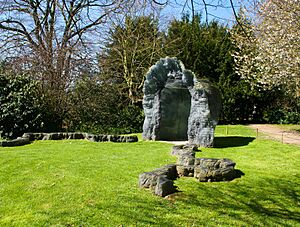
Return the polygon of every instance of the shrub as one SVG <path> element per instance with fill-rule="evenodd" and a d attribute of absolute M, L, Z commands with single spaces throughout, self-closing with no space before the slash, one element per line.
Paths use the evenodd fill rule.
<path fill-rule="evenodd" d="M 296 111 L 292 111 L 283 109 L 270 110 L 272 111 L 265 113 L 265 117 L 264 115 L 265 120 L 269 123 L 278 124 L 300 124 L 300 113 Z"/>
<path fill-rule="evenodd" d="M 66 119 L 67 126 L 69 131 L 83 131 L 93 133 L 105 133 L 122 134 L 127 133 L 140 132 L 142 128 L 143 117 L 143 113 L 142 109 L 136 106 L 128 104 L 128 100 L 118 93 L 115 85 L 107 83 L 101 82 L 95 78 L 85 78 L 77 82 L 72 92 L 71 110 Z"/>
<path fill-rule="evenodd" d="M 40 103 L 41 98 L 38 92 L 38 83 L 30 79 L 30 77 L 23 75 L 12 75 L 0 74 L 0 137 L 9 138 L 14 138 L 21 135 L 25 132 L 32 131 L 38 131 L 43 129 L 45 125 L 43 121 L 43 115 L 40 107 Z"/>

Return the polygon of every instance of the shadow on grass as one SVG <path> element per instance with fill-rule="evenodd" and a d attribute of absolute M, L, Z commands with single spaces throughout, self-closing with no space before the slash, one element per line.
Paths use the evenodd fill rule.
<path fill-rule="evenodd" d="M 199 184 L 194 188 L 196 192 L 185 195 L 181 198 L 187 204 L 192 207 L 202 207 L 203 209 L 215 211 L 219 216 L 225 216 L 230 217 L 231 221 L 225 219 L 222 224 L 229 225 L 234 220 L 245 226 L 250 226 L 254 225 L 261 226 L 270 226 L 274 225 L 285 226 L 294 226 L 294 224 L 300 222 L 300 210 L 295 208 L 299 206 L 298 184 L 292 181 L 286 180 L 276 180 L 269 178 L 265 178 L 255 186 L 257 187 L 251 187 L 251 185 L 233 185 L 229 189 L 225 187 L 212 187 L 206 184 Z M 244 218 L 246 214 L 248 218 Z"/>
<path fill-rule="evenodd" d="M 214 142 L 214 148 L 219 148 L 236 147 L 245 146 L 249 144 L 250 143 L 256 139 L 254 137 L 250 137 L 234 136 L 228 136 L 226 137 L 215 137 Z"/>
<path fill-rule="evenodd" d="M 240 177 L 245 176 L 245 173 L 238 169 L 235 169 L 235 171 L 236 177 L 233 179 L 238 178 L 242 178 Z"/>

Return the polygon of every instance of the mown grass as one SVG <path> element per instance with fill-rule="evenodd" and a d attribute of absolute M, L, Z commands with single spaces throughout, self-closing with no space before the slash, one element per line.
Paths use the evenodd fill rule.
<path fill-rule="evenodd" d="M 277 124 L 279 125 L 275 125 L 283 129 L 284 130 L 289 131 L 296 132 L 300 133 L 300 125 L 292 124 Z"/>
<path fill-rule="evenodd" d="M 138 175 L 143 172 L 152 170 L 166 164 L 175 162 L 176 158 L 169 155 L 172 145 L 158 142 L 140 142 L 132 144 L 120 143 L 94 143 L 86 141 L 39 141 L 22 147 L 6 148 L 0 148 L 0 225 L 32 226 L 36 225 L 77 226 L 99 225 L 110 226 L 128 225 L 147 226 L 151 225 L 168 226 L 219 226 L 251 226 L 255 225 L 262 226 L 300 226 L 300 184 L 299 147 L 266 140 L 254 140 L 255 132 L 243 126 L 230 126 L 226 136 L 224 125 L 217 128 L 216 148 L 207 148 L 196 154 L 200 157 L 208 157 L 229 158 L 238 163 L 236 167 L 246 175 L 231 182 L 207 183 L 201 183 L 192 178 L 181 178 L 175 182 L 181 191 L 167 199 L 154 196 L 150 191 L 137 188 Z"/>

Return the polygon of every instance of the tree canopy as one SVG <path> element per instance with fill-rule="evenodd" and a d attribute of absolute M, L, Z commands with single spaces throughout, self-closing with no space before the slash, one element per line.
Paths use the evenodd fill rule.
<path fill-rule="evenodd" d="M 207 78 L 220 88 L 223 95 L 223 106 L 222 123 L 231 123 L 267 121 L 283 122 L 300 122 L 299 88 L 300 84 L 299 45 L 299 2 L 290 0 L 277 0 L 255 1 L 255 7 L 251 9 L 247 2 L 245 10 L 235 15 L 238 21 L 232 26 L 228 26 L 216 20 L 208 21 L 209 5 L 207 1 L 198 2 L 194 0 L 184 2 L 186 7 L 190 6 L 190 14 L 184 14 L 181 18 L 175 17 L 169 21 L 161 17 L 160 10 L 172 1 L 140 0 L 129 1 L 83 0 L 76 1 L 56 0 L 20 0 L 10 1 L 0 0 L 0 51 L 7 64 L 1 71 L 2 90 L 0 115 L 19 123 L 9 125 L 3 120 L 0 126 L 2 131 L 15 135 L 24 130 L 84 130 L 98 132 L 114 132 L 123 133 L 140 131 L 143 119 L 142 103 L 144 76 L 148 69 L 163 56 L 176 57 L 199 78 Z M 40 117 L 30 119 L 35 116 L 43 116 L 46 128 L 41 127 Z M 225 1 L 219 1 L 216 6 L 226 7 Z M 204 6 L 203 16 L 199 13 L 199 5 Z M 233 1 L 229 1 L 229 7 L 234 8 Z M 15 114 L 6 114 L 16 108 Z M 23 93 L 23 100 L 19 97 Z"/>
<path fill-rule="evenodd" d="M 241 21 L 244 25 L 244 31 L 247 30 L 247 34 L 239 33 L 235 33 L 233 37 L 234 42 L 237 47 L 237 51 L 234 54 L 237 72 L 254 86 L 257 86 L 263 89 L 272 89 L 275 87 L 280 88 L 293 93 L 294 96 L 300 96 L 300 36 L 300 2 L 291 0 L 267 0 L 258 4 L 254 10 L 250 12 L 245 9 L 245 13 L 241 16 Z M 244 23 L 247 19 L 247 14 L 249 23 Z"/>

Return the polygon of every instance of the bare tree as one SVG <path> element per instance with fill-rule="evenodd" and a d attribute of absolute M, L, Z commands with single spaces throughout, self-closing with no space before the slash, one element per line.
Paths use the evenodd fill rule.
<path fill-rule="evenodd" d="M 118 13 L 123 5 L 130 1 L 120 0 L 116 1 L 102 0 L 13 0 L 0 0 L 0 39 L 2 56 L 11 59 L 16 70 L 29 71 L 31 75 L 40 80 L 43 87 L 43 91 L 49 93 L 49 97 L 52 97 L 54 111 L 63 114 L 66 110 L 66 105 L 63 98 L 70 85 L 74 82 L 74 76 L 79 75 L 76 71 L 81 64 L 86 64 L 89 56 L 89 42 L 94 38 L 92 32 L 107 21 L 109 17 L 112 13 Z"/>
<path fill-rule="evenodd" d="M 2 44 L 1 49 L 10 57 L 22 57 L 26 56 L 26 61 L 31 68 L 32 72 L 42 77 L 41 80 L 47 80 L 50 84 L 61 79 L 66 82 L 71 73 L 72 60 L 81 58 L 75 56 L 79 49 L 86 49 L 88 40 L 86 34 L 105 22 L 110 14 L 116 12 L 124 1 L 86 0 L 77 1 L 73 0 L 17 0 L 13 1 L 3 0 L 0 3 L 0 10 L 1 14 L 0 21 L 0 25 Z"/>
<path fill-rule="evenodd" d="M 224 20 L 228 21 L 228 18 L 221 17 L 223 16 L 216 13 L 216 9 L 231 10 L 233 15 L 232 19 L 237 18 L 237 10 L 240 6 L 243 1 L 249 1 L 253 2 L 258 0 L 153 0 L 153 2 L 159 5 L 167 5 L 171 6 L 174 5 L 181 7 L 182 7 L 182 11 L 187 11 L 191 12 L 193 18 L 196 14 L 202 13 L 200 14 L 203 14 L 206 21 L 208 23 L 209 18 L 215 18 L 219 20 Z"/>

